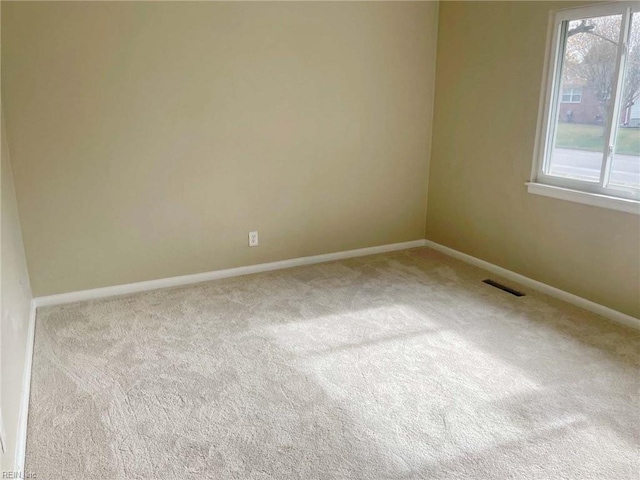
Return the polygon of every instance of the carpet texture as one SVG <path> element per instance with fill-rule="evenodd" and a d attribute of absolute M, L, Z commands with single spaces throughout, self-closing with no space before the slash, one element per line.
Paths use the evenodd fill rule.
<path fill-rule="evenodd" d="M 28 430 L 27 470 L 40 479 L 616 479 L 637 479 L 640 468 L 640 333 L 517 285 L 528 296 L 517 298 L 481 282 L 491 274 L 430 250 L 422 248 L 101 300 L 38 309 Z"/>

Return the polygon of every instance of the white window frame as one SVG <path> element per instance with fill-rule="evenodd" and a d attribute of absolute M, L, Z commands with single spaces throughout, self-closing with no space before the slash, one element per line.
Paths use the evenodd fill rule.
<path fill-rule="evenodd" d="M 623 65 L 625 61 L 626 45 L 631 25 L 631 15 L 640 12 L 640 7 L 637 2 L 622 1 L 560 10 L 550 13 L 546 52 L 541 93 L 533 163 L 530 182 L 526 183 L 529 193 L 537 194 L 636 214 L 640 215 L 640 195 L 637 191 L 618 188 L 608 188 L 605 183 L 609 177 L 609 172 L 613 153 L 611 147 L 604 150 L 599 183 L 589 182 L 547 174 L 547 163 L 554 142 L 555 122 L 562 99 L 560 90 L 561 84 L 560 78 L 562 67 L 566 26 L 570 20 L 620 14 L 622 19 L 618 49 L 612 95 L 615 100 L 605 124 L 605 136 L 608 140 L 608 145 L 614 145 L 614 137 L 617 131 L 616 116 L 619 112 L 621 102 L 617 92 L 622 88 Z"/>
<path fill-rule="evenodd" d="M 567 87 L 563 89 L 560 101 L 560 103 L 571 104 L 580 104 L 582 101 L 583 90 L 582 87 Z M 564 100 L 565 95 L 569 95 L 569 100 Z M 580 97 L 577 101 L 572 98 L 576 96 Z"/>

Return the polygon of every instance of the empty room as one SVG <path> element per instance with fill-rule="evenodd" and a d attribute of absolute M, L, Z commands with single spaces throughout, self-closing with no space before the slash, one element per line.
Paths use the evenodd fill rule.
<path fill-rule="evenodd" d="M 4 1 L 0 2 L 1 155 L 0 244 L 0 437 L 2 478 L 50 480 L 298 479 L 302 480 L 533 479 L 637 480 L 640 475 L 640 3 L 623 1 Z"/>

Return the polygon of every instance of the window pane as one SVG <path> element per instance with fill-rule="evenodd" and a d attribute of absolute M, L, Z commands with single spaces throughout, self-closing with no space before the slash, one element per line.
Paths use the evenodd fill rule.
<path fill-rule="evenodd" d="M 609 111 L 613 104 L 611 100 L 611 90 L 613 86 L 622 15 L 613 15 L 569 21 L 566 33 L 559 92 L 567 92 L 568 87 L 578 94 L 572 101 L 577 103 L 559 103 L 560 98 L 555 99 L 558 103 L 557 114 L 554 127 L 555 135 L 549 154 L 546 174 L 593 182 L 599 182 L 603 156 L 607 142 L 604 138 Z"/>
<path fill-rule="evenodd" d="M 615 137 L 615 145 L 610 174 L 610 187 L 617 188 L 624 187 L 634 189 L 640 189 L 640 46 L 640 14 L 634 13 L 632 18 L 627 57 L 624 73 L 622 95 L 620 105 L 620 116 Z"/>

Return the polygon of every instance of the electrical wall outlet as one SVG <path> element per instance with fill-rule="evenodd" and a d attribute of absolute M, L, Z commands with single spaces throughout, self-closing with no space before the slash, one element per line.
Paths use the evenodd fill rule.
<path fill-rule="evenodd" d="M 249 247 L 254 247 L 259 245 L 258 236 L 258 232 L 256 231 L 251 231 L 253 232 L 249 232 Z"/>

